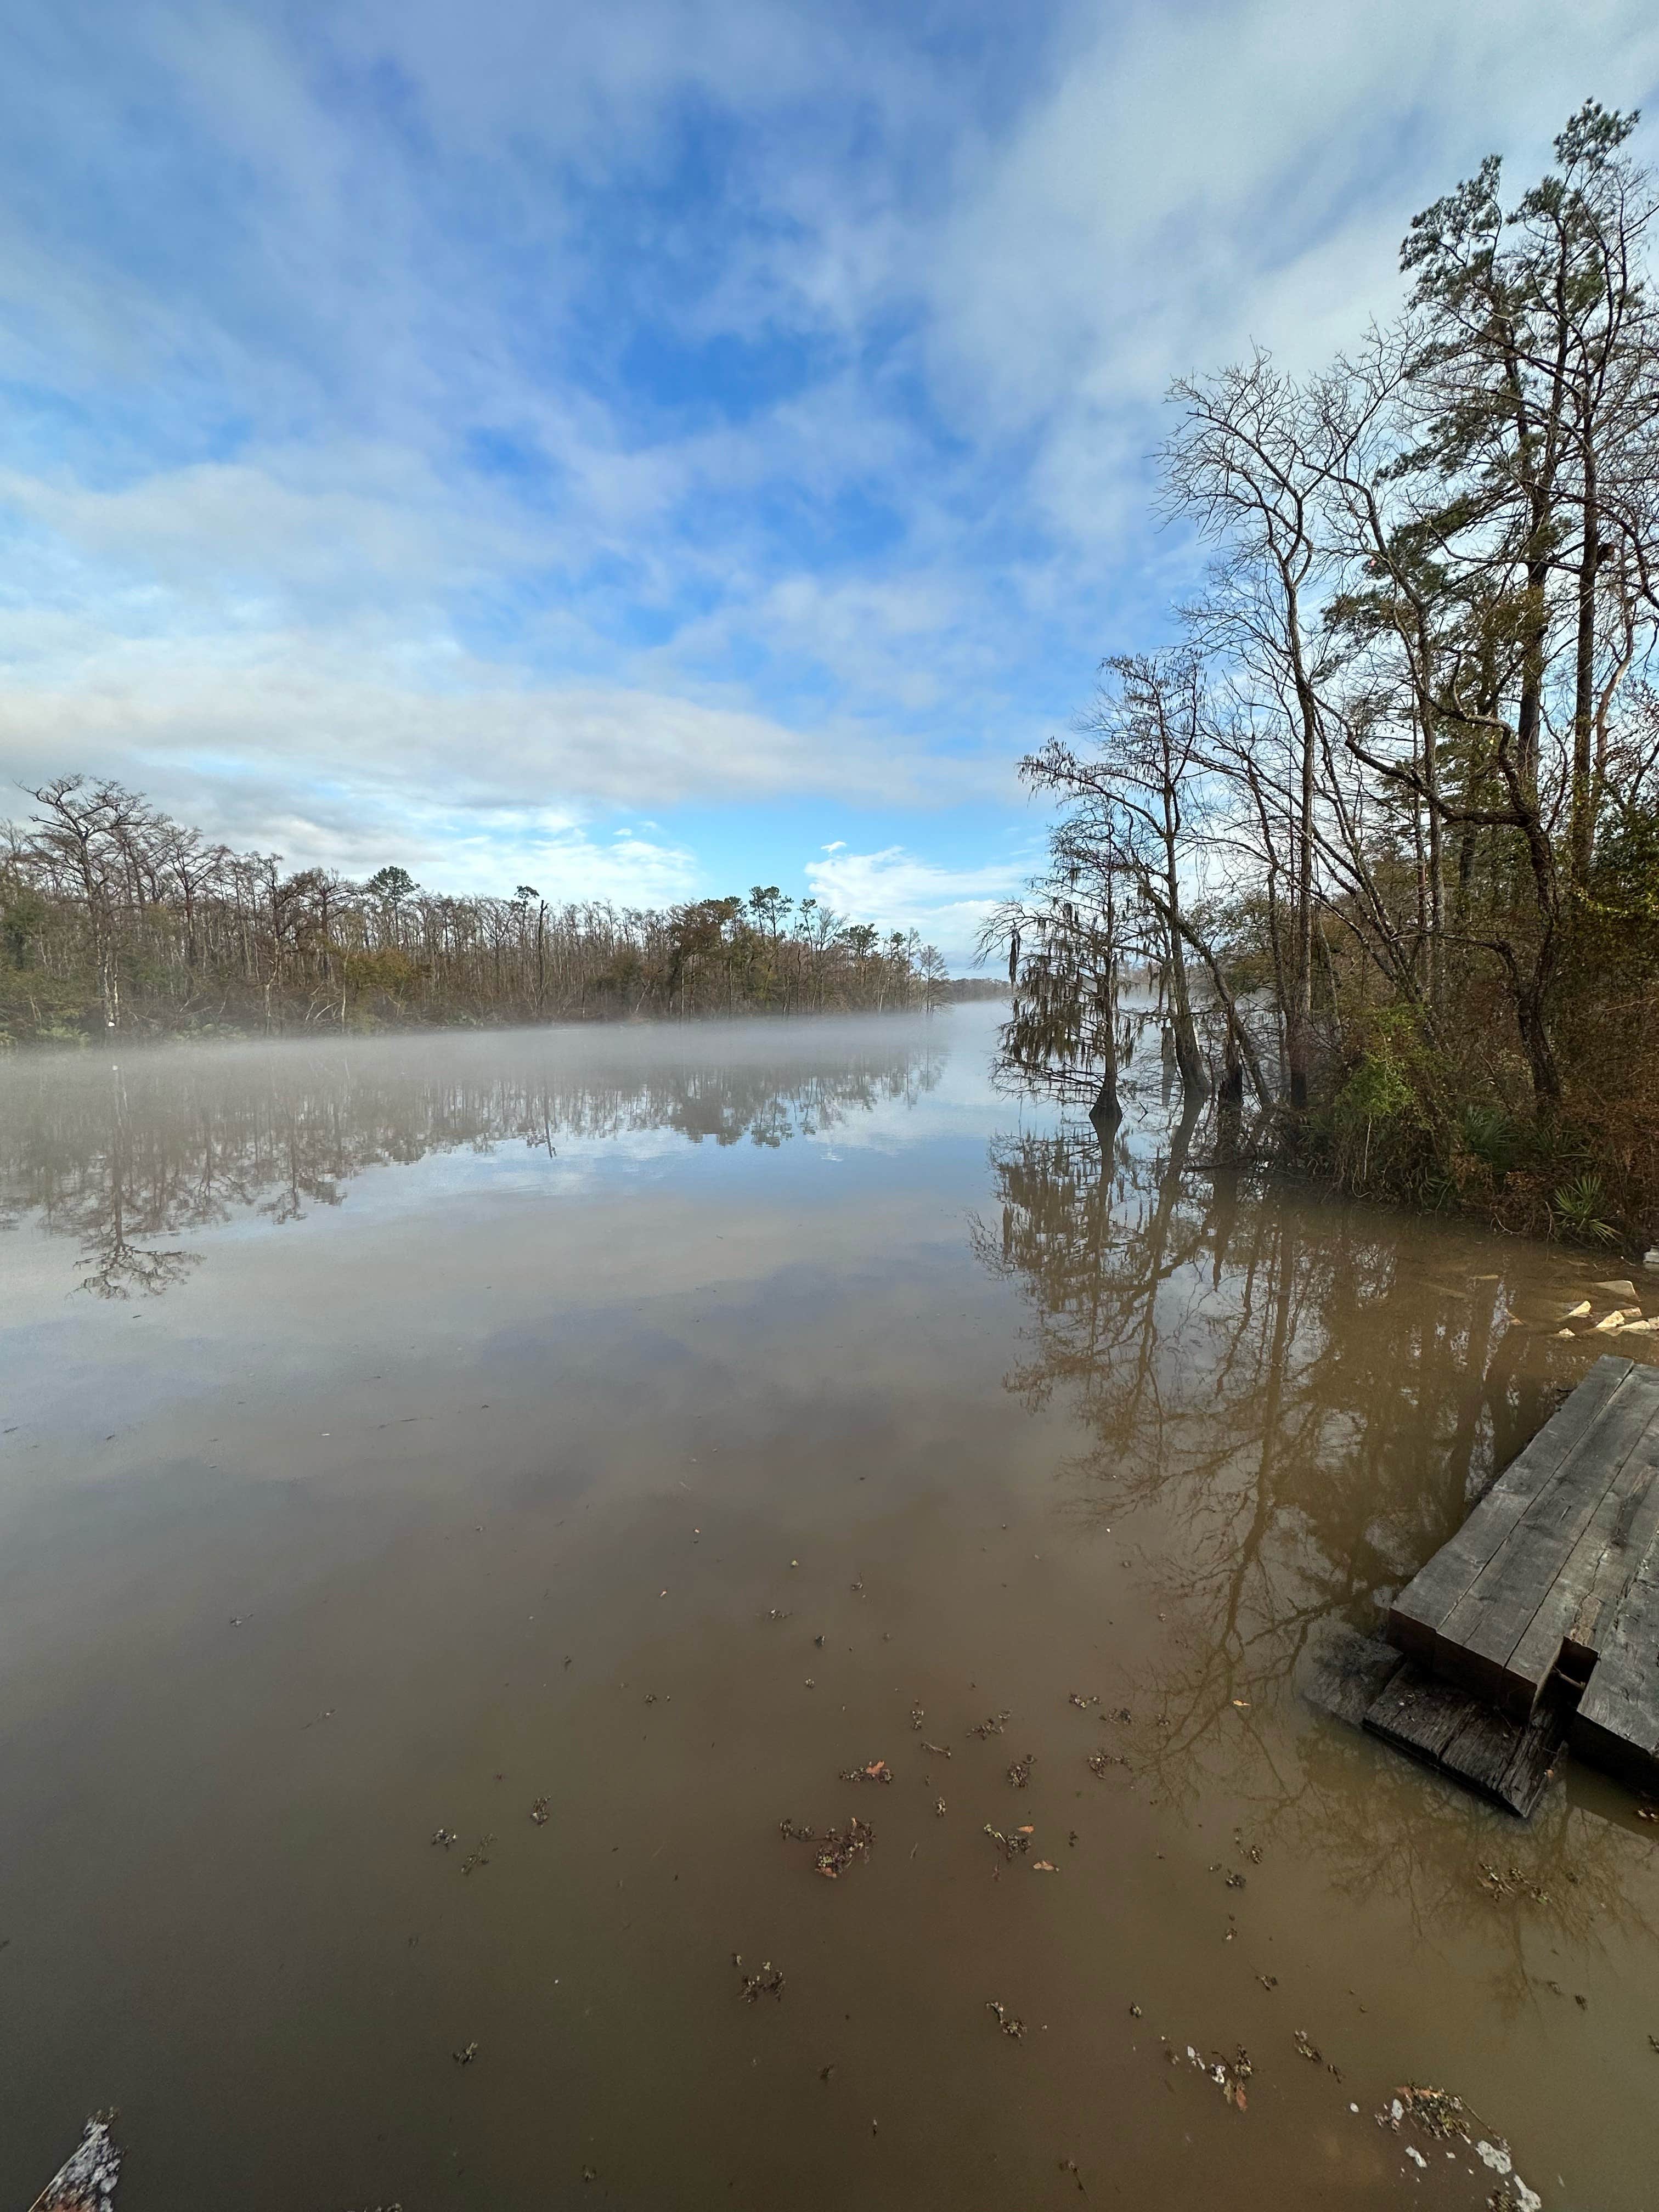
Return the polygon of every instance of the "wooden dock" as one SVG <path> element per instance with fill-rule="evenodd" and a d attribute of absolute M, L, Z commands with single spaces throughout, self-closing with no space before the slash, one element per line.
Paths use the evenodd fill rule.
<path fill-rule="evenodd" d="M 1564 1739 L 1576 1755 L 1659 1795 L 1659 1369 L 1605 1356 L 1489 1491 L 1466 1522 L 1393 1601 L 1385 1632 L 1399 1659 L 1373 1644 L 1356 1677 L 1370 1693 L 1363 1717 L 1366 1728 L 1524 1814 L 1538 1802 Z"/>

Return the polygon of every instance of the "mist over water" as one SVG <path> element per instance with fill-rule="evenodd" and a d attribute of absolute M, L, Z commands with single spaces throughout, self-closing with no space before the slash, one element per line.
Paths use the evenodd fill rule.
<path fill-rule="evenodd" d="M 0 1068 L 0 1758 L 1 2202 L 27 2204 L 96 2108 L 118 2106 L 130 2151 L 122 2212 L 556 2204 L 958 2207 L 1066 2203 L 1482 2206 L 1496 2178 L 1465 2146 L 1419 2168 L 1374 2114 L 1408 2081 L 1460 2094 L 1547 2205 L 1648 2206 L 1659 2163 L 1659 1863 L 1628 1797 L 1573 1767 L 1526 1828 L 1312 1711 L 1301 1693 L 1310 1655 L 1414 1572 L 1595 1356 L 1553 1332 L 1598 1265 L 1563 1251 L 1348 1206 L 1224 1170 L 1141 1066 L 1115 1133 L 991 1086 L 994 1006 L 919 1019 L 523 1032 L 21 1059 Z M 842 1831 L 855 1814 L 874 1836 L 832 1881 L 779 1823 Z M 1241 2111 L 1188 2050 L 1249 2089 Z"/>

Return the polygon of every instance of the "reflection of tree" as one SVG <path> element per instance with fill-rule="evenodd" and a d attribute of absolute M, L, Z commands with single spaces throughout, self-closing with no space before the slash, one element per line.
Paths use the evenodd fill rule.
<path fill-rule="evenodd" d="M 586 1054 L 580 1066 L 550 1071 L 544 1049 L 514 1065 L 498 1045 L 474 1067 L 365 1053 L 321 1061 L 289 1051 L 139 1060 L 99 1079 L 61 1065 L 11 1071 L 0 1129 L 0 1229 L 30 1220 L 79 1243 L 88 1267 L 79 1286 L 100 1298 L 163 1291 L 197 1264 L 198 1256 L 167 1241 L 256 1209 L 279 1224 L 303 1218 L 308 1206 L 339 1206 L 352 1179 L 374 1165 L 412 1163 L 435 1151 L 486 1151 L 511 1141 L 556 1155 L 561 1139 L 601 1139 L 659 1129 L 726 1147 L 745 1140 L 771 1149 L 896 1099 L 912 1103 L 939 1082 L 942 1053 L 896 1038 L 880 1049 L 814 1060 L 810 1051 L 757 1061 L 685 1054 L 678 1066 Z"/>
<path fill-rule="evenodd" d="M 1334 1723 L 1313 1723 L 1294 1689 L 1310 1644 L 1342 1623 L 1376 1632 L 1379 1600 L 1407 1577 L 1462 1521 L 1473 1499 L 1541 1421 L 1545 1387 L 1523 1371 L 1503 1278 L 1453 1286 L 1430 1279 L 1425 1231 L 1404 1219 L 1324 1204 L 1281 1183 L 1253 1183 L 1223 1168 L 1192 1169 L 1194 1123 L 1145 1110 L 1098 1136 L 1087 1127 L 998 1140 L 991 1156 L 1001 1219 L 974 1229 L 979 1257 L 1024 1291 L 1034 1316 L 1008 1386 L 1036 1409 L 1062 1400 L 1091 1439 L 1073 1465 L 1091 1510 L 1115 1527 L 1139 1510 L 1161 1528 L 1154 1584 L 1170 1645 L 1130 1692 L 1136 1724 L 1122 1738 L 1136 1772 L 1168 1797 L 1189 1800 L 1217 1785 L 1248 1808 L 1251 1835 L 1322 1858 L 1341 1887 L 1400 1891 L 1424 1924 L 1486 1908 L 1473 1859 L 1470 1802 Z M 1578 1935 L 1640 1915 L 1623 1887 L 1631 1862 L 1619 1832 L 1571 1807 L 1559 1796 L 1536 1824 L 1492 1842 L 1549 1895 L 1552 1926 Z"/>

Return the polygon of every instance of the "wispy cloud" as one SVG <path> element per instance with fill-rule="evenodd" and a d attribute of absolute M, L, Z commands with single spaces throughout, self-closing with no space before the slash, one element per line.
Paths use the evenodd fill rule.
<path fill-rule="evenodd" d="M 1017 890 L 1037 858 L 1034 848 L 1027 845 L 1006 850 L 999 860 L 970 867 L 951 867 L 927 860 L 897 846 L 863 854 L 841 849 L 806 864 L 805 873 L 815 896 L 851 921 L 872 922 L 883 931 L 916 929 L 926 940 L 936 943 L 955 969 L 971 963 L 977 932 L 995 905 Z"/>
<path fill-rule="evenodd" d="M 343 0 L 328 9 L 270 0 L 22 0 L 0 95 L 0 515 L 10 580 L 0 591 L 0 769 L 31 778 L 70 765 L 128 776 L 231 835 L 340 866 L 399 842 L 459 882 L 542 863 L 570 884 L 714 888 L 693 818 L 722 811 L 722 867 L 767 878 L 815 801 L 865 811 L 827 896 L 849 910 L 957 934 L 1002 882 L 1012 763 L 1085 694 L 1097 657 L 1154 627 L 1193 550 L 1147 525 L 1144 490 L 1167 380 L 1255 340 L 1310 360 L 1398 296 L 1395 245 L 1411 210 L 1499 147 L 1524 175 L 1583 92 L 1639 105 L 1659 80 L 1659 21 L 1640 1 L 1365 0 L 1322 13 L 1286 0 L 1044 0 L 1020 12 L 964 0 L 944 15 L 827 0 L 620 0 L 603 9 L 548 9 L 540 0 Z M 629 847 L 610 833 L 643 805 L 666 825 Z"/>

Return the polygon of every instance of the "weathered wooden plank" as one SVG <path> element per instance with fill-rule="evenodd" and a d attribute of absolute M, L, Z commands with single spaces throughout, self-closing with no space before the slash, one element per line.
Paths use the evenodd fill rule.
<path fill-rule="evenodd" d="M 1611 1541 L 1565 1633 L 1559 1663 L 1578 1680 L 1585 1680 L 1598 1658 L 1605 1630 L 1659 1535 L 1659 1433 L 1650 1431 L 1632 1463 L 1645 1473 L 1645 1487 L 1633 1486 L 1626 1498 Z"/>
<path fill-rule="evenodd" d="M 1446 1617 L 1436 1636 L 1435 1670 L 1522 1718 L 1534 1702 L 1542 1681 L 1510 1673 L 1510 1659 L 1558 1582 L 1572 1552 L 1604 1510 L 1608 1516 L 1602 1546 L 1611 1534 L 1618 1503 L 1606 1504 L 1626 1462 L 1639 1445 L 1659 1404 L 1651 1392 L 1626 1379 L 1592 1427 L 1581 1437 L 1546 1488 L 1528 1502 L 1464 1596 Z"/>
<path fill-rule="evenodd" d="M 1304 1653 L 1298 1673 L 1302 1693 L 1314 1706 L 1356 1728 L 1363 1725 L 1369 1707 L 1407 1661 L 1395 1647 L 1343 1626 Z"/>
<path fill-rule="evenodd" d="M 1525 1722 L 1513 1722 L 1486 1704 L 1471 1698 L 1468 1716 L 1441 1754 L 1442 1769 L 1521 1817 L 1529 1818 L 1548 1787 L 1568 1732 L 1569 1714 L 1554 1698 L 1544 1699 Z"/>
<path fill-rule="evenodd" d="M 1431 1765 L 1439 1765 L 1445 1749 L 1468 1717 L 1473 1702 L 1466 1692 L 1424 1674 L 1413 1662 L 1406 1661 L 1365 1712 L 1364 1724 L 1366 1729 Z"/>
<path fill-rule="evenodd" d="M 1571 1741 L 1576 1754 L 1641 1790 L 1659 1790 L 1659 1569 L 1650 1553 L 1648 1565 L 1630 1586 L 1609 1624 L 1597 1663 L 1572 1723 Z"/>
<path fill-rule="evenodd" d="M 1592 1589 L 1600 1586 L 1609 1618 L 1640 1563 L 1646 1544 L 1632 1553 L 1629 1540 L 1653 1487 L 1659 1416 L 1659 1372 L 1655 1372 L 1650 1419 L 1636 1443 L 1615 1471 L 1607 1492 L 1552 1581 L 1546 1587 L 1532 1618 L 1504 1665 L 1510 1703 L 1518 1705 L 1517 1688 L 1523 1685 L 1530 1709 L 1562 1656 L 1568 1631 L 1584 1615 Z"/>
<path fill-rule="evenodd" d="M 1607 1354 L 1598 1360 L 1571 1395 L 1493 1484 L 1459 1530 L 1398 1595 L 1389 1609 L 1388 1639 L 1412 1656 L 1433 1664 L 1437 1633 L 1532 1502 L 1558 1474 L 1563 1464 L 1598 1421 L 1635 1370 L 1633 1362 Z"/>

